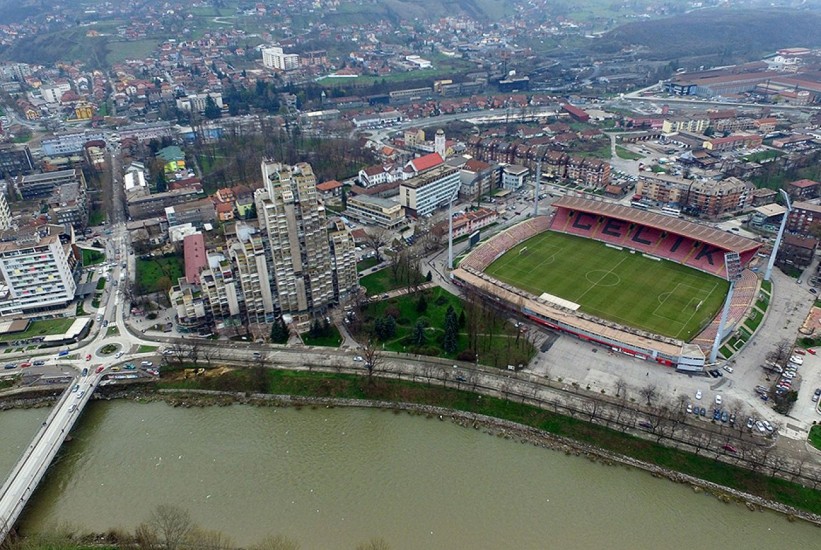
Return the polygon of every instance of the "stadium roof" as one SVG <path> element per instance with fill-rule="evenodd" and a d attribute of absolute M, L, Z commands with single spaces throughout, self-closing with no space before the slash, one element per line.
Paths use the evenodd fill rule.
<path fill-rule="evenodd" d="M 554 202 L 553 206 L 557 208 L 564 208 L 582 211 L 597 215 L 607 216 L 690 237 L 694 239 L 727 251 L 743 252 L 758 248 L 761 244 L 753 240 L 708 226 L 669 216 L 625 206 L 615 203 L 576 197 L 565 196 Z"/>

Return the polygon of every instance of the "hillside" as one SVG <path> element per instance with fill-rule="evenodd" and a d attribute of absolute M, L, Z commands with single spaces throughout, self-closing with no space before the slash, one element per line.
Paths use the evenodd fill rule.
<path fill-rule="evenodd" d="M 618 27 L 590 45 L 593 52 L 612 53 L 630 47 L 641 47 L 641 57 L 649 59 L 684 59 L 698 57 L 712 57 L 728 62 L 740 58 L 756 58 L 782 47 L 815 46 L 821 45 L 821 35 L 817 32 L 821 27 L 821 13 L 813 11 L 759 10 L 704 10 L 664 19 L 631 23 Z"/>

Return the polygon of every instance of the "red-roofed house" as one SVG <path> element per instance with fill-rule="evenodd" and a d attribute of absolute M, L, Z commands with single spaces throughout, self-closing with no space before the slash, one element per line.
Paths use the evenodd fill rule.
<path fill-rule="evenodd" d="M 199 276 L 202 269 L 208 265 L 203 234 L 199 232 L 194 234 L 186 236 L 183 241 L 185 276 L 188 282 L 192 284 L 199 284 L 200 280 Z"/>
<path fill-rule="evenodd" d="M 232 220 L 235 218 L 234 211 L 233 202 L 217 202 L 215 205 L 216 214 L 218 220 L 223 222 Z"/>
<path fill-rule="evenodd" d="M 375 165 L 364 168 L 358 172 L 358 179 L 362 187 L 368 188 L 394 181 L 394 178 L 391 172 L 387 167 L 380 165 Z"/>
<path fill-rule="evenodd" d="M 405 180 L 413 177 L 420 173 L 437 167 L 444 164 L 444 160 L 439 153 L 431 153 L 416 158 L 406 163 L 403 173 L 402 179 Z"/>
<path fill-rule="evenodd" d="M 336 180 L 330 180 L 319 184 L 318 183 L 316 187 L 322 197 L 326 198 L 331 197 L 339 196 L 341 193 L 343 185 L 342 183 Z"/>

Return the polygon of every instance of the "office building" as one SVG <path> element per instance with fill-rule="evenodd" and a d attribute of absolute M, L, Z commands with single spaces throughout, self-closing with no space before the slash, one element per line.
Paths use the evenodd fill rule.
<path fill-rule="evenodd" d="M 461 184 L 459 168 L 447 166 L 441 166 L 426 171 L 401 183 L 400 188 L 400 203 L 405 209 L 408 215 L 419 217 L 429 215 L 439 207 L 446 205 L 454 196 Z"/>
<path fill-rule="evenodd" d="M 348 199 L 347 204 L 346 214 L 364 224 L 371 225 L 375 225 L 389 229 L 394 229 L 403 223 L 405 219 L 402 206 L 393 200 L 367 195 L 356 195 Z"/>

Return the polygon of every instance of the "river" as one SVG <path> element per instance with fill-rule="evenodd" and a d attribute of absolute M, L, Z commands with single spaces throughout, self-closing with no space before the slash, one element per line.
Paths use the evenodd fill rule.
<path fill-rule="evenodd" d="M 173 409 L 163 403 L 142 404 L 122 402 L 92 402 L 22 519 L 23 531 L 35 531 L 64 521 L 97 532 L 113 527 L 134 528 L 161 502 L 188 508 L 197 524 L 226 533 L 238 544 L 248 545 L 270 534 L 284 534 L 300 542 L 303 549 L 349 549 L 374 537 L 383 537 L 393 549 L 508 548 L 687 548 L 758 549 L 816 547 L 819 529 L 769 512 L 751 512 L 739 504 L 725 504 L 710 496 L 634 469 L 600 464 L 428 418 L 369 409 L 289 409 L 242 406 Z M 44 410 L 0 412 L 0 433 L 4 433 L 0 462 L 7 472 L 44 415 Z"/>

